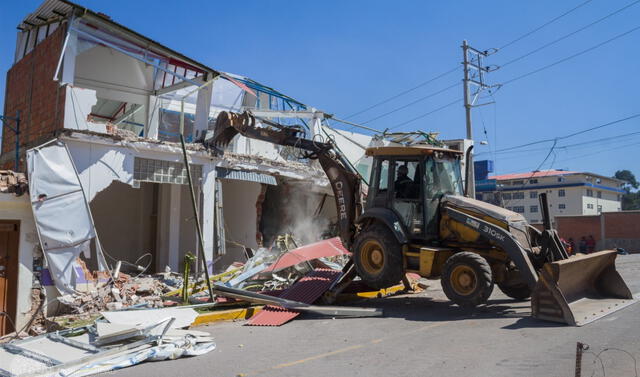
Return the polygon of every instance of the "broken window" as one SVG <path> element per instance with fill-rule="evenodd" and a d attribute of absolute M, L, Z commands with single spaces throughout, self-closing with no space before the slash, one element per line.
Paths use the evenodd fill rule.
<path fill-rule="evenodd" d="M 100 123 L 104 123 L 107 127 L 107 132 L 112 133 L 114 127 L 131 131 L 137 136 L 142 137 L 144 132 L 146 116 L 146 106 L 138 104 L 112 100 L 101 98 L 97 98 L 97 103 L 92 108 L 88 118 L 89 122 Z"/>
<path fill-rule="evenodd" d="M 158 139 L 163 141 L 178 142 L 180 141 L 180 112 L 169 110 L 161 107 L 160 112 L 158 131 Z M 185 142 L 193 142 L 193 131 L 195 119 L 195 114 L 185 113 L 184 116 L 184 128 Z"/>

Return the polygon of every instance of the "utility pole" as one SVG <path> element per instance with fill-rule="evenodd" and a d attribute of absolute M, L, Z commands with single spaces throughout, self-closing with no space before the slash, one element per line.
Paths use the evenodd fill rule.
<path fill-rule="evenodd" d="M 497 67 L 484 66 L 482 60 L 486 57 L 496 52 L 496 49 L 481 51 L 469 46 L 467 40 L 464 40 L 462 45 L 463 55 L 463 66 L 464 70 L 463 89 L 466 125 L 466 139 L 473 141 L 473 133 L 471 112 L 472 108 L 487 105 L 495 102 L 476 104 L 479 95 L 482 90 L 495 87 L 485 84 L 484 79 L 485 74 L 497 69 Z M 467 192 L 470 197 L 475 198 L 475 181 L 473 159 L 473 153 L 471 153 L 467 162 L 469 165 L 466 170 L 470 176 L 465 180 L 470 183 Z M 472 94 L 473 88 L 475 88 L 475 92 Z"/>

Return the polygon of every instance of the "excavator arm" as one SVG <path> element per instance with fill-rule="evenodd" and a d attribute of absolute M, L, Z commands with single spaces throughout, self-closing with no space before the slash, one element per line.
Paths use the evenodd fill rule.
<path fill-rule="evenodd" d="M 303 127 L 297 126 L 286 126 L 264 119 L 260 119 L 261 127 L 256 126 L 256 117 L 246 111 L 241 114 L 223 111 L 218 116 L 215 127 L 215 131 L 211 137 L 205 139 L 205 145 L 219 149 L 224 149 L 238 133 L 248 138 L 264 141 L 279 145 L 298 148 L 306 152 L 304 157 L 317 160 L 327 176 L 333 190 L 337 211 L 339 234 L 345 247 L 349 248 L 353 241 L 357 219 L 362 211 L 362 200 L 360 188 L 360 176 L 351 166 L 344 156 L 335 146 L 332 142 L 322 142 L 306 138 Z"/>

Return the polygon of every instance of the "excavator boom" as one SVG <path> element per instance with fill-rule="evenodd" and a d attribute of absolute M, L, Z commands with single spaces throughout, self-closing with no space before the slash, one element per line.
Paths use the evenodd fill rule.
<path fill-rule="evenodd" d="M 360 178 L 357 172 L 353 170 L 347 160 L 333 144 L 305 138 L 303 129 L 299 127 L 288 127 L 260 118 L 263 127 L 256 127 L 256 117 L 247 112 L 240 114 L 222 111 L 218 116 L 213 137 L 205 141 L 205 144 L 218 148 L 225 148 L 236 135 L 240 134 L 246 137 L 269 142 L 274 144 L 298 148 L 306 152 L 305 158 L 317 159 L 329 180 L 333 191 L 337 209 L 339 233 L 345 247 L 349 248 L 353 240 L 357 218 L 362 210 L 360 187 Z"/>

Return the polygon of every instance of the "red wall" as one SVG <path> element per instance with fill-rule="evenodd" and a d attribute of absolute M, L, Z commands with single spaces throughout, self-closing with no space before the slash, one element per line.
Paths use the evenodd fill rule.
<path fill-rule="evenodd" d="M 605 213 L 605 233 L 607 238 L 636 238 L 640 239 L 640 211 L 623 211 L 625 212 L 609 213 Z"/>
<path fill-rule="evenodd" d="M 640 251 L 640 211 L 606 212 L 599 216 L 556 216 L 555 219 L 558 232 L 561 237 L 567 240 L 572 237 L 577 244 L 581 237 L 592 235 L 598 243 L 602 241 L 601 220 L 602 215 L 604 218 L 604 235 L 606 239 L 604 243 L 599 243 L 600 247 L 606 248 L 619 247 L 628 248 L 628 251 Z"/>
<path fill-rule="evenodd" d="M 587 237 L 591 234 L 596 241 L 599 241 L 601 237 L 600 224 L 600 216 L 585 215 L 585 216 L 555 216 L 556 228 L 560 236 L 566 240 L 572 237 L 577 244 L 582 237 Z"/>
<path fill-rule="evenodd" d="M 19 61 L 13 65 L 7 73 L 4 115 L 13 117 L 19 109 L 20 113 L 20 141 L 21 149 L 27 145 L 33 146 L 34 143 L 42 141 L 47 136 L 53 136 L 55 130 L 63 128 L 65 93 L 65 88 L 60 86 L 53 78 L 66 33 L 66 27 L 59 27 Z M 13 158 L 15 146 L 15 133 L 5 126 L 3 127 L 2 150 L 2 158 L 8 154 Z M 3 167 L 13 169 L 14 160 L 3 163 Z M 24 170 L 24 165 L 20 164 L 21 170 Z"/>

